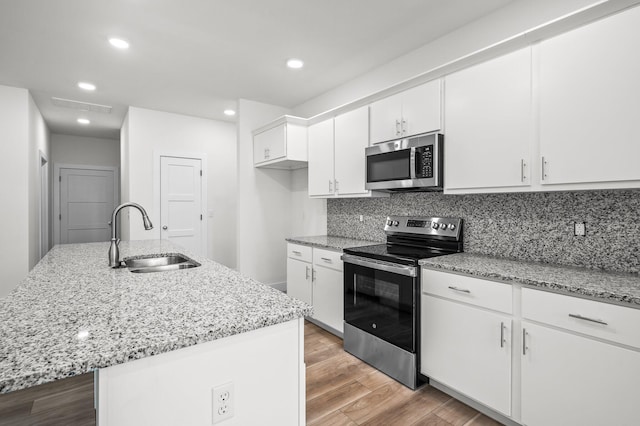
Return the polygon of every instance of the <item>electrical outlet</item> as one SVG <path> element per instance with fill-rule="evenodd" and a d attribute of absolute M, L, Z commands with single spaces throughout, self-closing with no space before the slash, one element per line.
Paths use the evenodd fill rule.
<path fill-rule="evenodd" d="M 216 424 L 232 418 L 234 413 L 234 396 L 235 396 L 233 383 L 231 382 L 213 388 L 213 418 L 212 423 Z"/>
<path fill-rule="evenodd" d="M 363 215 L 359 215 L 359 221 L 362 222 L 364 221 L 364 219 Z"/>
<path fill-rule="evenodd" d="M 586 236 L 586 222 L 574 222 L 574 236 Z"/>

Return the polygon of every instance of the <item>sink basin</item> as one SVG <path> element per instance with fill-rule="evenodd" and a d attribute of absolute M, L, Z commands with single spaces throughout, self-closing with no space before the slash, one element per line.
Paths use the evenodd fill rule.
<path fill-rule="evenodd" d="M 201 266 L 199 263 L 181 254 L 173 253 L 174 254 L 148 255 L 134 258 L 124 259 L 124 262 L 127 268 L 133 273 L 146 273 L 170 271 L 182 269 L 187 269 Z"/>

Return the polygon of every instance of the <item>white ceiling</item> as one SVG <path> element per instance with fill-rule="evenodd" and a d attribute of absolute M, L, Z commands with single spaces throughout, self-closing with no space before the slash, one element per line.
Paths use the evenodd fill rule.
<path fill-rule="evenodd" d="M 223 115 L 224 108 L 235 108 L 237 98 L 243 98 L 292 108 L 464 25 L 508 3 L 513 0 L 198 0 L 0 0 L 0 84 L 28 88 L 31 92 L 52 132 L 57 133 L 117 138 L 127 107 L 135 106 L 221 120 L 233 120 Z M 87 113 L 53 106 L 51 96 L 112 106 L 111 114 Z M 126 51 L 115 50 L 106 40 L 114 35 L 128 40 L 132 46 Z M 292 57 L 304 59 L 306 68 L 294 71 L 285 68 L 285 61 Z M 77 81 L 89 81 L 99 86 L 95 92 L 85 93 L 76 87 Z M 80 115 L 93 120 L 90 126 L 82 127 L 75 122 Z"/>

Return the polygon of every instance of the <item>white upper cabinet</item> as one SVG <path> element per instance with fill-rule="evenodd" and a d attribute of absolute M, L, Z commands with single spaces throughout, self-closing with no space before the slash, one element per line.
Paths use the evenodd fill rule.
<path fill-rule="evenodd" d="M 309 126 L 308 139 L 309 163 L 308 167 L 309 179 L 309 196 L 323 198 L 346 197 L 388 197 L 387 193 L 372 192 L 365 189 L 365 175 L 366 171 L 365 148 L 369 145 L 368 130 L 369 126 L 368 115 L 368 109 L 366 106 L 343 114 L 331 119 Z"/>
<path fill-rule="evenodd" d="M 484 188 L 510 188 L 521 191 L 531 183 L 531 154 L 533 143 L 531 79 L 531 48 L 525 48 L 450 75 L 445 78 L 445 177 L 444 184 L 447 191 L 452 190 Z"/>
<path fill-rule="evenodd" d="M 640 78 L 640 8 L 634 8 L 542 42 L 539 47 L 540 93 L 540 157 L 544 159 L 542 183 L 548 190 L 547 185 L 560 184 L 616 182 L 612 187 L 638 186 L 638 182 L 632 183 L 627 181 L 640 180 Z"/>
<path fill-rule="evenodd" d="M 367 107 L 363 107 L 335 117 L 335 170 L 336 190 L 339 195 L 352 194 L 366 194 L 370 191 L 365 190 L 366 170 L 365 148 L 369 146 L 368 128 L 369 120 Z"/>
<path fill-rule="evenodd" d="M 375 102 L 370 105 L 370 140 L 372 144 L 428 132 L 436 131 L 441 129 L 441 80 L 435 80 Z"/>
<path fill-rule="evenodd" d="M 309 196 L 333 196 L 334 190 L 334 120 L 330 119 L 319 123 L 309 126 L 308 131 L 308 147 L 309 157 L 308 166 Z"/>
<path fill-rule="evenodd" d="M 288 116 L 284 116 L 260 128 L 253 131 L 254 157 L 254 166 L 268 168 L 285 169 L 289 170 L 307 167 L 307 135 L 306 120 L 296 117 Z"/>

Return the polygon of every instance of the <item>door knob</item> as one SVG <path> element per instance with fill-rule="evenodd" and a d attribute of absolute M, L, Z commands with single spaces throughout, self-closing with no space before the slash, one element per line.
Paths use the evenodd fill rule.
<path fill-rule="evenodd" d="M 166 225 L 162 226 L 163 231 L 164 230 L 167 230 L 169 228 L 167 227 L 169 226 Z"/>

